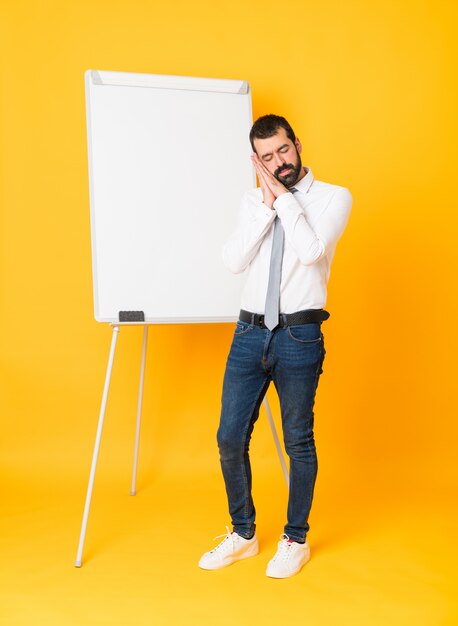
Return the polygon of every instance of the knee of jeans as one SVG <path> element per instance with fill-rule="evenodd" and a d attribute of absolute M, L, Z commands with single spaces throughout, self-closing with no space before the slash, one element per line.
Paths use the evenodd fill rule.
<path fill-rule="evenodd" d="M 217 434 L 217 441 L 220 454 L 221 460 L 229 460 L 243 457 L 244 453 L 244 444 L 240 434 L 224 430 L 219 427 Z"/>
<path fill-rule="evenodd" d="M 285 438 L 284 442 L 286 454 L 292 459 L 300 461 L 301 460 L 306 460 L 310 458 L 310 456 L 315 456 L 315 444 L 313 431 L 311 431 L 302 437 L 292 438 Z"/>

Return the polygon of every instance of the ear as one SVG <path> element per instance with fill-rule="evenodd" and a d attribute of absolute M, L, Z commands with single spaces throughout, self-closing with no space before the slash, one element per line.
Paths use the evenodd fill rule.
<path fill-rule="evenodd" d="M 300 141 L 297 137 L 295 143 L 298 153 L 299 151 L 299 155 L 302 151 L 302 146 Z"/>

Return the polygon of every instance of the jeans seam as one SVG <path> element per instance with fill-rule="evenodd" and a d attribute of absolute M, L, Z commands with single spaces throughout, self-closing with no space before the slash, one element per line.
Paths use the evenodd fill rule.
<path fill-rule="evenodd" d="M 266 376 L 259 390 L 255 400 L 252 406 L 251 415 L 243 434 L 243 438 L 244 454 L 245 452 L 246 441 L 248 430 L 252 424 L 256 406 L 263 390 L 270 377 Z M 243 467 L 243 474 L 245 486 L 245 491 L 248 495 L 248 482 L 245 462 L 244 458 Z M 244 514 L 246 518 L 248 514 L 248 496 L 245 499 Z"/>
<path fill-rule="evenodd" d="M 317 364 L 317 367 L 315 372 L 314 387 L 314 399 L 313 403 L 311 407 L 311 413 L 313 414 L 314 407 L 315 403 L 318 384 L 321 371 L 325 356 L 324 341 L 323 343 L 323 348 L 321 357 Z M 309 512 L 311 507 L 313 499 L 313 494 L 314 488 L 313 488 L 308 505 Z M 307 536 L 307 532 L 304 532 L 304 536 L 300 539 L 305 541 Z M 290 525 L 289 524 L 289 520 L 287 520 L 286 526 Z M 290 467 L 290 479 L 291 477 L 291 469 Z M 323 334 L 320 338 L 324 339 Z M 315 448 L 315 455 L 316 453 L 316 446 Z M 290 537 L 294 539 L 294 537 Z M 316 474 L 315 479 L 316 481 Z"/>
<path fill-rule="evenodd" d="M 318 364 L 315 375 L 315 380 L 314 387 L 315 391 L 313 403 L 311 409 L 312 415 L 314 411 L 314 406 L 316 401 L 316 397 L 317 389 L 321 372 L 322 365 L 324 360 L 324 355 L 322 352 L 322 356 Z M 308 505 L 310 510 L 312 505 L 313 497 L 314 485 L 313 488 L 312 492 L 310 496 L 310 500 Z M 317 457 L 316 450 L 316 445 L 315 448 L 315 454 Z M 314 425 L 312 430 L 313 432 L 314 430 Z M 316 479 L 316 474 L 315 476 L 315 481 Z"/>

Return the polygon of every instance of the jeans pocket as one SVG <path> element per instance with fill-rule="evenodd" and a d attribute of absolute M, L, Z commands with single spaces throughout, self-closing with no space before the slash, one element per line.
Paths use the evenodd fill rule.
<path fill-rule="evenodd" d="M 234 335 L 236 336 L 240 336 L 245 334 L 252 330 L 253 326 L 245 322 L 239 320 L 236 322 L 236 326 L 234 331 Z"/>
<path fill-rule="evenodd" d="M 321 342 L 323 338 L 321 330 L 320 324 L 316 323 L 312 323 L 310 324 L 305 324 L 292 326 L 288 326 L 288 336 L 294 341 L 299 343 L 308 344 L 312 344 L 316 343 Z"/>

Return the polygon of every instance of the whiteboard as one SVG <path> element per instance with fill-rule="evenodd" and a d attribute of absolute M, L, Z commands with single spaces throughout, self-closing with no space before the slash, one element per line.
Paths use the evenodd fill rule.
<path fill-rule="evenodd" d="M 251 89 L 246 81 L 212 79 L 87 70 L 85 75 L 94 306 L 95 320 L 102 322 L 119 322 L 119 311 L 143 311 L 147 323 L 231 322 L 238 316 L 243 278 L 233 274 L 222 264 L 221 250 L 224 242 L 234 229 L 241 198 L 245 191 L 255 186 L 255 175 L 250 158 L 249 132 L 252 124 Z"/>

